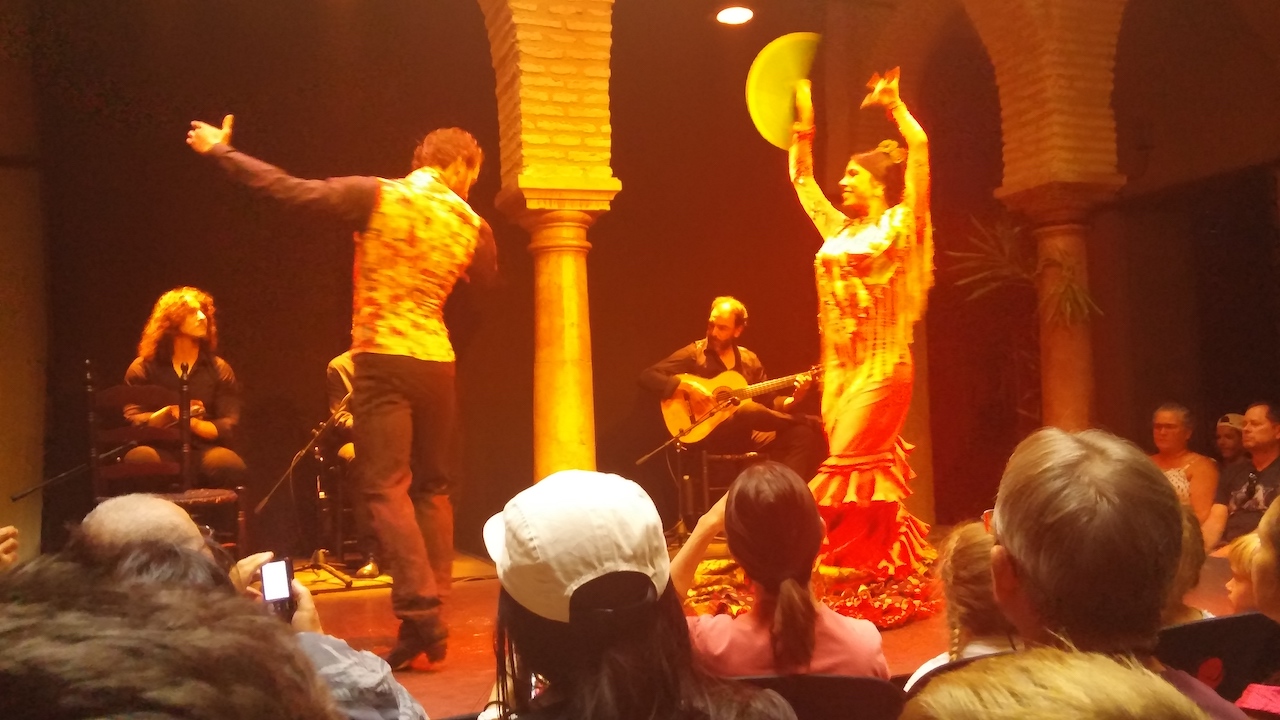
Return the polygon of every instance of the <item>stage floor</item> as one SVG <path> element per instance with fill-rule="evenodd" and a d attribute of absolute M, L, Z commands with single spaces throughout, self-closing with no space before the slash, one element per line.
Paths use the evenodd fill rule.
<path fill-rule="evenodd" d="M 493 681 L 492 623 L 496 612 L 498 584 L 491 564 L 473 557 L 461 557 L 455 564 L 455 583 L 445 610 L 451 633 L 447 660 L 431 668 L 422 657 L 415 669 L 399 672 L 396 677 L 418 699 L 432 719 L 479 711 L 487 700 Z M 359 649 L 385 654 L 393 644 L 397 624 L 390 610 L 389 591 L 385 583 L 374 583 L 372 587 L 335 592 L 323 592 L 342 585 L 300 569 L 297 576 L 312 587 L 324 629 Z M 944 612 L 883 634 L 884 652 L 893 675 L 911 673 L 924 661 L 947 649 L 947 634 Z M 1203 571 L 1201 583 L 1190 596 L 1191 604 L 1219 615 L 1231 614 L 1224 586 L 1231 574 L 1224 558 L 1210 558 Z"/>

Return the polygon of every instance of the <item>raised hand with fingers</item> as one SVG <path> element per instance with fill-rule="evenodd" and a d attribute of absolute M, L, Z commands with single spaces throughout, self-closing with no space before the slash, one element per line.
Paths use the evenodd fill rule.
<path fill-rule="evenodd" d="M 229 114 L 224 117 L 221 127 L 216 127 L 198 120 L 191 123 L 191 129 L 188 133 L 186 142 L 198 153 L 205 154 L 216 144 L 230 145 L 234 116 Z"/>
<path fill-rule="evenodd" d="M 883 77 L 878 73 L 874 74 L 867 84 L 870 91 L 863 100 L 860 107 L 865 108 L 872 105 L 881 105 L 890 110 L 902 101 L 899 96 L 899 68 L 895 67 L 887 72 Z"/>

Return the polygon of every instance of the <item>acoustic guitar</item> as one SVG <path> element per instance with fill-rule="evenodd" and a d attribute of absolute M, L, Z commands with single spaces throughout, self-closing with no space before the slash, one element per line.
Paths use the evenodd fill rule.
<path fill-rule="evenodd" d="M 739 372 L 728 370 L 712 378 L 706 378 L 689 374 L 677 374 L 678 378 L 696 383 L 706 390 L 713 400 L 704 407 L 697 407 L 687 390 L 678 390 L 671 397 L 661 400 L 661 408 L 666 426 L 671 435 L 686 443 L 698 442 L 735 413 L 742 402 L 760 395 L 771 393 L 794 385 L 797 379 L 804 377 L 815 377 L 822 371 L 819 365 L 805 372 L 749 385 Z"/>

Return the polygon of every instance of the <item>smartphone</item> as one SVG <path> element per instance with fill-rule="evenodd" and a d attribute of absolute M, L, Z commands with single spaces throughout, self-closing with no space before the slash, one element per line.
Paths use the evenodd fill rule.
<path fill-rule="evenodd" d="M 292 593 L 293 568 L 292 562 L 288 557 L 263 564 L 261 571 L 263 599 L 272 610 L 287 620 L 291 619 L 296 609 L 296 602 Z"/>

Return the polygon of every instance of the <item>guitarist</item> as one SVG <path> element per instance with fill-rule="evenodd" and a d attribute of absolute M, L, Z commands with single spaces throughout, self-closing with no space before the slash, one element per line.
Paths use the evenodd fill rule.
<path fill-rule="evenodd" d="M 756 400 L 744 400 L 734 413 L 695 447 L 718 454 L 738 454 L 752 451 L 761 452 L 793 469 L 803 478 L 811 478 L 827 453 L 826 440 L 819 421 L 803 413 L 812 380 L 796 383 L 793 395 L 786 397 L 762 396 Z M 688 392 L 698 417 L 717 406 L 709 391 L 714 389 L 698 382 L 696 378 L 713 378 L 730 369 L 743 376 L 749 385 L 767 381 L 765 369 L 755 353 L 736 343 L 747 323 L 747 309 L 734 297 L 720 296 L 713 301 L 707 324 L 706 337 L 683 347 L 641 373 L 638 383 L 662 399 L 670 398 L 680 391 Z"/>

